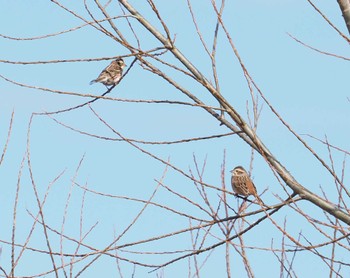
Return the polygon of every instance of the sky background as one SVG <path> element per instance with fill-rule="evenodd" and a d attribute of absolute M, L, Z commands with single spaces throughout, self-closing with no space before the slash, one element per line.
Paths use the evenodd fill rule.
<path fill-rule="evenodd" d="M 350 148 L 349 133 L 349 62 L 320 54 L 300 45 L 289 37 L 288 33 L 321 50 L 349 57 L 349 44 L 333 31 L 306 1 L 227 1 L 223 19 L 249 72 L 270 102 L 298 134 L 309 134 L 322 139 L 326 135 L 330 143 L 346 150 Z M 79 220 L 83 191 L 72 184 L 72 180 L 99 192 L 142 199 L 149 199 L 165 169 L 164 165 L 123 142 L 108 141 L 86 136 L 65 128 L 46 116 L 34 116 L 30 133 L 31 166 L 41 200 L 45 194 L 48 185 L 63 172 L 62 176 L 52 186 L 44 208 L 48 225 L 60 231 L 68 195 L 70 197 L 64 233 L 75 238 L 79 238 Z M 101 84 L 89 85 L 90 80 L 96 78 L 109 61 L 61 63 L 42 65 L 27 65 L 9 64 L 2 61 L 37 61 L 110 57 L 129 53 L 111 39 L 88 26 L 72 32 L 40 40 L 23 41 L 0 38 L 0 75 L 20 83 L 75 93 L 100 95 L 106 90 Z M 0 147 L 4 145 L 11 113 L 15 113 L 12 133 L 4 162 L 0 167 L 1 194 L 0 227 L 0 240 L 11 241 L 14 198 L 21 162 L 26 152 L 28 127 L 32 113 L 61 110 L 85 102 L 88 98 L 57 94 L 20 87 L 0 79 Z M 230 131 L 200 108 L 172 105 L 132 103 L 100 100 L 91 106 L 104 120 L 124 136 L 138 140 L 163 141 L 225 133 Z M 182 144 L 159 146 L 139 145 L 185 171 L 194 168 L 193 155 L 201 166 L 207 158 L 204 178 L 206 183 L 221 187 L 221 167 L 225 157 L 225 182 L 229 188 L 229 170 L 240 164 L 249 169 L 251 149 L 235 135 L 216 139 Z M 320 185 L 332 201 L 337 202 L 332 178 L 313 157 L 280 123 L 265 104 L 263 106 L 257 133 L 280 162 L 306 187 L 317 194 L 321 194 Z M 83 24 L 79 20 L 49 1 L 3 1 L 0 13 L 0 35 L 25 38 L 59 32 Z M 88 193 L 85 200 L 84 213 L 84 232 L 97 222 L 99 223 L 85 242 L 101 249 L 110 243 L 114 235 L 123 231 L 140 211 L 142 205 L 118 199 L 93 195 Z M 210 61 L 201 47 L 189 14 L 186 1 L 157 1 L 156 3 L 172 34 L 176 36 L 176 46 L 209 80 L 213 80 Z M 247 120 L 246 104 L 251 105 L 250 95 L 240 67 L 221 30 L 218 44 L 217 59 L 221 93 Z M 136 64 L 109 96 L 131 99 L 189 100 L 169 85 Z M 189 226 L 189 220 L 150 206 L 137 223 L 118 244 L 130 242 L 182 229 Z M 33 221 L 28 211 L 36 215 L 37 209 L 27 165 L 25 162 L 19 196 L 16 241 L 24 243 Z M 58 121 L 85 132 L 116 138 L 114 134 L 96 118 L 88 108 L 84 108 L 54 116 Z M 274 193 L 284 197 L 282 188 L 263 159 L 255 154 L 252 177 L 259 191 L 268 190 L 263 196 L 264 203 L 277 203 Z M 248 251 L 256 277 L 278 277 L 279 267 L 273 254 L 262 251 Z M 300 231 L 311 236 L 315 244 L 323 239 L 297 214 L 289 209 L 278 213 L 275 218 L 281 225 L 286 217 L 290 233 L 297 237 Z M 193 1 L 193 7 L 205 40 L 211 42 L 216 21 L 209 1 Z M 279 245 L 282 236 L 268 221 L 244 237 L 248 246 L 270 247 L 272 238 Z M 18 265 L 16 275 L 29 275 L 51 269 L 49 257 L 27 251 Z M 326 268 L 319 260 L 307 253 L 298 255 L 294 268 L 301 277 L 321 277 Z M 194 185 L 174 171 L 169 169 L 163 183 L 194 200 L 200 202 Z M 218 247 L 205 264 L 200 277 L 225 277 L 224 247 Z M 190 238 L 188 234 L 146 245 L 142 251 L 163 251 L 190 248 Z M 154 201 L 202 217 L 203 213 L 191 205 L 161 189 L 156 195 Z M 348 34 L 336 1 L 315 1 L 315 3 L 342 32 Z M 103 272 L 107 278 L 118 276 L 114 259 L 105 258 L 97 261 L 82 277 L 95 277 Z M 172 72 L 172 77 L 210 105 L 218 105 L 198 84 L 180 74 Z M 164 277 L 187 277 L 188 267 L 185 261 L 171 265 L 163 270 Z M 159 45 L 143 28 L 134 26 L 146 50 Z M 1 243 L 0 265 L 9 272 L 11 249 L 5 243 Z M 233 276 L 244 277 L 245 273 L 239 256 L 233 252 L 231 258 Z M 41 228 L 37 228 L 28 246 L 45 249 L 46 245 Z M 131 1 L 151 23 L 159 25 L 144 1 Z M 304 139 L 329 163 L 328 149 L 304 135 Z M 63 4 L 87 18 L 82 1 L 64 1 Z M 313 217 L 322 217 L 322 211 L 304 201 L 300 206 Z M 341 173 L 344 154 L 332 152 L 336 173 Z M 156 272 L 148 274 L 149 269 L 136 267 L 135 277 L 156 277 Z M 163 255 L 143 259 L 149 263 L 160 263 L 172 258 Z M 121 15 L 117 3 L 112 3 L 108 10 L 111 15 Z M 54 250 L 59 251 L 59 236 L 50 233 Z M 125 277 L 130 277 L 133 270 L 128 264 L 121 264 Z M 220 201 L 216 191 L 208 190 L 211 200 L 216 204 Z M 65 240 L 64 252 L 74 252 L 74 246 Z M 118 26 L 131 38 L 124 22 L 117 20 Z M 98 18 L 102 18 L 91 0 L 87 2 Z M 175 59 L 168 53 L 165 57 L 171 63 Z M 120 253 L 125 257 L 140 258 L 135 255 Z M 78 162 L 85 157 L 77 174 Z M 230 202 L 237 205 L 237 200 L 231 196 Z M 75 274 L 84 265 L 77 264 Z M 130 65 L 132 58 L 126 58 L 125 63 Z M 211 238 L 206 244 L 212 244 L 217 241 Z M 341 260 L 349 254 L 339 254 Z"/>

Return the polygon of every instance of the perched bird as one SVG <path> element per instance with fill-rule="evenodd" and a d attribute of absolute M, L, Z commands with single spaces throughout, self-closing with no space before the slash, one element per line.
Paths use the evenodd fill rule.
<path fill-rule="evenodd" d="M 94 83 L 99 82 L 105 85 L 106 86 L 110 86 L 118 84 L 122 76 L 123 69 L 125 66 L 125 64 L 122 58 L 118 58 L 110 63 L 110 65 L 105 68 L 96 79 L 91 81 L 90 85 Z"/>
<path fill-rule="evenodd" d="M 260 198 L 258 194 L 255 186 L 245 169 L 241 166 L 237 166 L 231 171 L 230 171 L 232 174 L 231 179 L 231 183 L 233 191 L 237 194 L 246 197 L 252 195 L 263 205 L 267 207 Z"/>

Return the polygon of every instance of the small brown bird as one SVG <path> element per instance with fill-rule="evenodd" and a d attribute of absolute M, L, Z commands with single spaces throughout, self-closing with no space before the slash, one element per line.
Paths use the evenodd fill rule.
<path fill-rule="evenodd" d="M 105 85 L 106 86 L 110 86 L 118 84 L 122 76 L 124 66 L 125 67 L 126 66 L 122 58 L 118 58 L 110 63 L 110 65 L 105 68 L 96 79 L 91 81 L 90 85 L 94 83 L 99 82 Z"/>
<path fill-rule="evenodd" d="M 237 194 L 246 197 L 252 195 L 263 205 L 267 207 L 260 198 L 258 194 L 255 186 L 245 169 L 241 166 L 237 166 L 231 171 L 230 171 L 232 174 L 231 179 L 231 183 L 233 191 Z"/>

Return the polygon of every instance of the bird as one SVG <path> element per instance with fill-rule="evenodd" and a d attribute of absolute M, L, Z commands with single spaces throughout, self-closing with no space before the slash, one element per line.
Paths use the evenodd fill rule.
<path fill-rule="evenodd" d="M 90 85 L 94 83 L 99 82 L 106 86 L 110 86 L 118 84 L 122 76 L 124 66 L 125 67 L 126 66 L 122 58 L 117 58 L 117 59 L 113 61 L 102 71 L 98 77 L 90 82 Z"/>
<path fill-rule="evenodd" d="M 237 194 L 246 197 L 253 195 L 258 201 L 261 205 L 268 207 L 264 203 L 260 198 L 258 194 L 255 186 L 245 169 L 241 166 L 236 166 L 233 170 L 229 171 L 232 173 L 231 179 L 231 183 L 233 191 Z"/>

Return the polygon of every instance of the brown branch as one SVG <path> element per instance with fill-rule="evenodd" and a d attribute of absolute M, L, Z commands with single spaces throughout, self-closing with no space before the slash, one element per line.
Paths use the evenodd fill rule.
<path fill-rule="evenodd" d="M 230 136 L 241 132 L 228 132 L 230 133 L 220 134 L 215 134 L 210 136 L 198 137 L 186 138 L 178 140 L 170 141 L 150 141 L 138 140 L 130 138 L 126 138 L 126 140 L 134 143 L 138 143 L 146 145 L 165 145 L 178 144 L 187 143 L 195 141 L 208 140 L 213 139 Z M 58 124 L 68 129 L 83 135 L 103 140 L 110 141 L 123 142 L 124 140 L 125 139 L 118 138 L 114 138 L 97 135 L 80 130 L 67 125 L 50 116 L 50 118 Z M 40 112 L 40 115 L 49 115 L 47 114 L 41 114 Z"/>
<path fill-rule="evenodd" d="M 14 111 L 12 111 L 11 117 L 8 130 L 6 141 L 4 145 L 2 153 L 0 159 L 0 167 L 1 165 L 4 160 L 5 155 L 7 150 L 11 135 L 12 131 L 13 122 L 14 118 Z"/>
<path fill-rule="evenodd" d="M 204 222 L 208 222 L 207 220 L 201 219 L 185 213 L 175 210 L 170 207 L 157 203 L 150 201 L 145 200 L 126 196 L 115 195 L 101 192 L 91 189 L 89 189 L 78 184 L 79 183 L 74 183 L 85 192 L 86 192 L 105 197 L 119 199 L 123 199 L 129 201 L 141 203 L 145 204 L 147 203 L 156 207 L 169 211 L 173 213 L 187 218 L 188 219 L 192 219 L 198 221 Z M 159 183 L 159 181 L 155 180 L 155 181 Z"/>
<path fill-rule="evenodd" d="M 11 269 L 10 276 L 15 276 L 15 269 L 17 265 L 19 257 L 18 258 L 16 262 L 15 259 L 15 249 L 16 243 L 15 245 L 16 240 L 17 220 L 17 213 L 19 201 L 19 195 L 21 187 L 21 181 L 24 164 L 26 157 L 27 156 L 23 156 L 23 158 L 21 162 L 19 172 L 17 177 L 18 177 L 17 181 L 16 192 L 14 203 L 13 212 L 13 223 L 12 228 L 11 249 Z"/>
<path fill-rule="evenodd" d="M 92 22 L 87 22 L 79 26 L 74 27 L 69 29 L 58 32 L 48 34 L 34 37 L 13 37 L 2 34 L 0 34 L 0 38 L 1 37 L 5 39 L 21 41 L 28 41 L 39 40 L 57 36 L 71 32 L 78 30 L 84 27 L 94 25 L 92 24 L 96 22 L 94 21 L 90 21 Z M 122 15 L 120 16 L 116 16 L 109 19 L 114 19 L 123 18 L 134 17 L 130 15 Z M 98 20 L 99 23 L 108 20 L 107 17 L 106 19 Z"/>
<path fill-rule="evenodd" d="M 350 43 L 350 42 L 349 38 L 338 29 L 325 15 L 325 14 L 321 12 L 311 0 L 307 0 L 312 7 L 313 7 L 316 12 L 320 14 L 325 21 L 343 38 L 349 43 Z M 349 2 L 348 5 L 343 6 L 343 2 L 347 1 L 348 3 L 348 0 L 343 1 L 341 0 L 337 0 L 339 5 L 340 5 L 341 9 L 344 8 L 349 7 Z M 343 15 L 344 17 L 344 12 L 348 14 L 349 16 L 349 12 L 350 11 L 346 10 L 343 11 Z M 349 22 L 347 21 L 346 20 L 347 28 Z M 340 3 L 341 1 L 342 3 Z"/>
<path fill-rule="evenodd" d="M 287 33 L 287 35 L 300 44 L 310 49 L 322 54 L 333 57 L 341 59 L 348 61 L 350 61 L 350 58 L 349 58 L 335 54 L 323 51 L 309 45 L 303 42 L 295 37 L 289 33 Z"/>
<path fill-rule="evenodd" d="M 124 58 L 147 55 L 158 55 L 157 53 L 153 53 L 162 50 L 164 50 L 164 47 L 155 47 L 155 48 L 148 50 L 138 50 L 131 54 L 129 54 L 114 56 L 95 58 L 91 58 L 69 59 L 50 60 L 34 61 L 20 61 L 4 60 L 0 60 L 1 63 L 11 64 L 24 65 L 50 64 L 61 63 L 85 62 L 102 61 L 106 61 L 113 60 L 117 58 Z"/>

